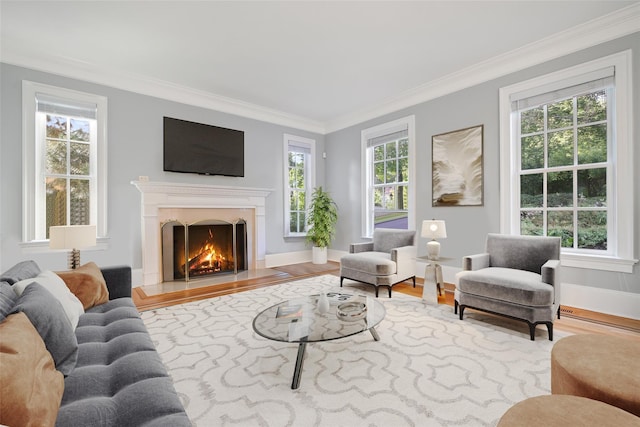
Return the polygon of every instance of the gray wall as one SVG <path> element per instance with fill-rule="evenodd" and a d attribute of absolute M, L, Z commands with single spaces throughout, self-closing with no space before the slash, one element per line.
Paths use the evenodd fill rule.
<path fill-rule="evenodd" d="M 336 200 L 340 210 L 337 237 L 333 245 L 333 249 L 346 251 L 350 242 L 361 241 L 361 197 L 360 133 L 364 129 L 409 115 L 415 115 L 416 127 L 416 178 L 417 182 L 416 225 L 419 229 L 422 220 L 433 218 L 446 220 L 448 238 L 441 241 L 441 255 L 459 259 L 463 256 L 483 251 L 486 233 L 500 231 L 499 170 L 499 88 L 628 49 L 633 49 L 634 127 L 634 155 L 635 175 L 628 178 L 635 183 L 635 205 L 634 258 L 640 258 L 640 224 L 637 218 L 640 211 L 640 187 L 639 183 L 640 147 L 637 142 L 640 132 L 640 32 L 635 34 L 515 73 L 372 120 L 326 135 L 326 145 L 328 159 L 326 185 Z M 431 207 L 431 136 L 480 124 L 484 124 L 484 207 Z M 640 269 L 636 263 L 633 274 L 615 273 L 586 269 L 566 268 L 564 278 L 566 282 L 599 288 L 623 291 L 640 294 Z M 419 238 L 418 255 L 426 255 L 426 240 Z"/>
<path fill-rule="evenodd" d="M 1 86 L 0 123 L 0 201 L 2 208 L 0 215 L 0 272 L 22 259 L 35 259 L 43 268 L 60 269 L 66 267 L 66 255 L 62 253 L 25 253 L 20 245 L 22 237 L 22 151 L 22 104 L 21 91 L 22 79 L 102 95 L 108 97 L 108 235 L 110 239 L 108 251 L 82 250 L 82 262 L 94 261 L 100 265 L 128 264 L 136 268 L 141 268 L 141 226 L 140 193 L 130 182 L 141 176 L 148 176 L 150 181 L 155 181 L 266 188 L 273 190 L 266 201 L 266 249 L 268 254 L 298 251 L 308 249 L 303 238 L 283 238 L 283 134 L 288 133 L 315 139 L 317 152 L 316 179 L 317 185 L 324 185 L 324 161 L 321 157 L 324 147 L 324 136 L 281 126 L 94 84 L 0 63 Z M 168 116 L 245 131 L 245 177 L 239 178 L 164 172 L 162 162 L 162 116 Z"/>

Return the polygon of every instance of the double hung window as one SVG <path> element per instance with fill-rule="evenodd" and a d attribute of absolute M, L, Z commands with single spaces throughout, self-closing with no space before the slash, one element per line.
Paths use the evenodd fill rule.
<path fill-rule="evenodd" d="M 285 236 L 305 236 L 307 230 L 306 215 L 315 180 L 314 175 L 313 159 L 315 158 L 315 141 L 308 138 L 285 134 L 284 138 L 285 168 L 284 174 L 285 178 L 285 189 L 284 224 Z"/>

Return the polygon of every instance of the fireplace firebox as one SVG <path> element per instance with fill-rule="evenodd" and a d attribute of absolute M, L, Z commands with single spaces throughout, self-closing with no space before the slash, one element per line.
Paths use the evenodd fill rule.
<path fill-rule="evenodd" d="M 165 221 L 161 224 L 162 242 L 162 257 L 163 277 L 164 281 L 183 280 L 188 281 L 195 278 L 220 274 L 234 274 L 247 269 L 247 228 L 246 223 L 242 218 L 232 222 L 217 220 L 207 220 L 189 224 L 174 220 Z"/>

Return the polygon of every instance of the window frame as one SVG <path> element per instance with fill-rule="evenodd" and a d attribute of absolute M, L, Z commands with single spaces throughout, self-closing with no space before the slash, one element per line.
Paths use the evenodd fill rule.
<path fill-rule="evenodd" d="M 316 176 L 315 160 L 316 158 L 316 141 L 313 139 L 290 134 L 284 134 L 283 139 L 283 194 L 283 235 L 286 237 L 305 237 L 307 226 L 306 221 L 304 226 L 305 232 L 291 232 L 289 227 L 291 214 L 289 195 L 289 148 L 292 143 L 302 146 L 311 150 L 306 163 L 305 174 L 305 189 L 306 193 L 305 204 L 305 211 L 308 211 L 311 195 L 315 186 Z"/>
<path fill-rule="evenodd" d="M 611 168 L 613 194 L 608 196 L 611 212 L 611 234 L 608 238 L 608 254 L 603 255 L 564 249 L 560 252 L 563 266 L 631 273 L 637 260 L 633 259 L 634 213 L 633 180 L 627 178 L 633 175 L 633 111 L 631 85 L 631 50 L 611 55 L 501 88 L 499 92 L 500 106 L 500 231 L 506 234 L 519 234 L 519 188 L 518 184 L 520 155 L 516 138 L 517 130 L 514 125 L 513 115 L 518 113 L 511 110 L 511 97 L 515 94 L 528 92 L 532 94 L 547 92 L 571 85 L 581 83 L 584 76 L 607 67 L 615 67 L 615 94 L 608 108 L 613 108 L 613 118 L 610 123 L 613 134 Z"/>
<path fill-rule="evenodd" d="M 416 209 L 415 184 L 416 169 L 415 148 L 415 116 L 411 115 L 372 127 L 361 131 L 361 190 L 362 194 L 361 223 L 361 231 L 362 237 L 368 238 L 372 237 L 374 228 L 373 213 L 374 208 L 373 191 L 373 150 L 368 150 L 368 140 L 375 138 L 405 130 L 407 131 L 408 145 L 408 162 L 409 172 L 407 189 L 408 193 L 408 230 L 415 230 L 416 225 L 415 214 Z"/>
<path fill-rule="evenodd" d="M 37 230 L 38 224 L 42 225 L 41 213 L 37 212 L 39 204 L 37 197 L 44 197 L 43 190 L 44 185 L 38 185 L 39 178 L 44 172 L 42 144 L 36 139 L 44 137 L 37 132 L 37 114 L 36 95 L 40 93 L 51 97 L 83 103 L 91 103 L 97 106 L 97 115 L 96 146 L 95 163 L 90 166 L 96 169 L 96 178 L 95 193 L 96 203 L 95 224 L 97 229 L 98 247 L 103 243 L 107 232 L 107 130 L 107 97 L 24 80 L 22 84 L 23 113 L 22 118 L 23 131 L 22 148 L 23 170 L 22 176 L 23 186 L 23 205 L 22 246 L 28 251 L 40 252 L 48 250 L 48 239 L 44 238 Z"/>

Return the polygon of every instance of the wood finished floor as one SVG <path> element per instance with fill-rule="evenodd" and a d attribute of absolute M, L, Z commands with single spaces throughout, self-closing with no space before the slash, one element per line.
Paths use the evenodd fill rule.
<path fill-rule="evenodd" d="M 339 264 L 335 262 L 329 262 L 323 265 L 318 265 L 310 263 L 303 263 L 273 268 L 276 272 L 270 276 L 255 278 L 211 286 L 184 290 L 156 295 L 147 295 L 141 287 L 134 288 L 132 297 L 139 311 L 143 311 L 245 291 L 287 282 L 294 280 L 325 274 L 339 275 Z M 561 319 L 556 319 L 553 329 L 578 334 L 594 333 L 619 336 L 640 341 L 640 321 L 636 320 L 603 314 L 575 308 L 562 306 L 561 311 Z M 422 280 L 418 278 L 416 282 L 420 285 L 415 288 L 408 282 L 393 286 L 393 292 L 399 292 L 416 297 L 421 298 L 422 294 Z M 439 297 L 439 304 L 445 304 L 453 306 L 453 285 L 446 284 L 444 295 Z M 382 297 L 386 292 L 380 292 Z"/>

